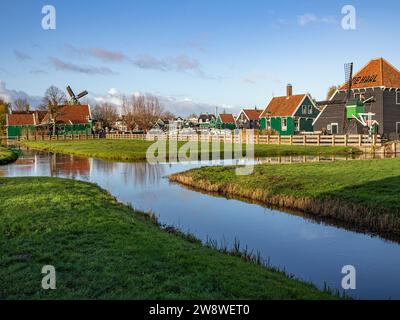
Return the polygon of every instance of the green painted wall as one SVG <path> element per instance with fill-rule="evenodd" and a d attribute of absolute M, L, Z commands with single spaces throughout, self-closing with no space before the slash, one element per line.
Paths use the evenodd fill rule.
<path fill-rule="evenodd" d="M 300 131 L 311 132 L 313 131 L 313 127 L 312 122 L 313 124 L 313 119 L 300 118 Z"/>
<path fill-rule="evenodd" d="M 218 119 L 214 120 L 211 125 L 211 127 L 219 129 L 227 129 L 232 130 L 236 129 L 236 124 L 232 123 L 222 123 L 221 119 L 218 116 Z"/>
<path fill-rule="evenodd" d="M 57 134 L 61 135 L 64 134 L 91 134 L 92 132 L 92 125 L 93 124 L 90 123 L 86 124 L 63 125 L 57 125 Z M 26 133 L 35 134 L 36 129 L 35 126 L 8 126 L 7 131 L 7 132 L 8 137 L 16 137 Z"/>
<path fill-rule="evenodd" d="M 10 137 L 17 137 L 21 135 L 22 134 L 30 133 L 34 134 L 35 130 L 35 126 L 8 126 L 7 129 L 7 136 Z"/>
<path fill-rule="evenodd" d="M 271 120 L 271 128 L 279 133 L 279 135 L 294 135 L 294 121 L 293 117 L 272 117 Z M 286 130 L 283 130 L 282 127 L 282 119 L 285 118 L 287 119 L 287 126 Z"/>

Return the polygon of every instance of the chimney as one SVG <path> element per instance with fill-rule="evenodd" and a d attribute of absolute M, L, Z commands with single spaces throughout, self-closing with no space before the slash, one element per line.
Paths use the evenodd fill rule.
<path fill-rule="evenodd" d="M 293 95 L 293 86 L 290 84 L 288 84 L 287 87 L 287 97 L 289 97 Z"/>

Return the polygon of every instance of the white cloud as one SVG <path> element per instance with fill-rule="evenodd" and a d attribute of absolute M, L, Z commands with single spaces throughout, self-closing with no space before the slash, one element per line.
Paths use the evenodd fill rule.
<path fill-rule="evenodd" d="M 13 103 L 16 100 L 21 98 L 22 99 L 27 99 L 32 107 L 36 107 L 37 106 L 41 103 L 42 99 L 42 97 L 36 96 L 31 96 L 27 93 L 23 91 L 19 91 L 6 88 L 6 84 L 4 81 L 0 80 L 0 98 L 4 99 L 7 102 Z"/>
<path fill-rule="evenodd" d="M 329 24 L 333 24 L 337 23 L 337 19 L 334 17 L 319 17 L 314 14 L 308 13 L 306 13 L 306 14 L 298 16 L 297 17 L 297 24 L 302 27 L 304 27 L 310 24 L 317 23 Z"/>

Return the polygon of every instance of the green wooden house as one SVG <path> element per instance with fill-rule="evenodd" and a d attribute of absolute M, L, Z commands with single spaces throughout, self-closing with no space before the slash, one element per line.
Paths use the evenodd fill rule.
<path fill-rule="evenodd" d="M 305 132 L 313 132 L 313 123 L 321 111 L 316 106 L 313 100 L 309 94 L 292 95 L 292 89 L 289 84 L 287 91 L 287 95 L 282 97 L 274 97 L 260 116 L 260 123 L 261 129 L 267 129 L 276 131 L 280 135 L 293 135 Z"/>

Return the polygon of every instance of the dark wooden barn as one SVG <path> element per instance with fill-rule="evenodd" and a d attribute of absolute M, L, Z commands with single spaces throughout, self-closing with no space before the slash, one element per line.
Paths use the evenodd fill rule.
<path fill-rule="evenodd" d="M 370 112 L 374 113 L 373 120 L 376 125 L 377 132 L 388 137 L 393 136 L 398 136 L 400 133 L 400 71 L 382 58 L 372 60 L 357 73 L 352 78 L 353 83 L 350 99 L 366 101 L 365 106 L 365 112 Z M 313 123 L 314 131 L 319 131 L 326 132 L 330 134 L 355 134 L 368 133 L 368 129 L 356 121 L 346 125 L 346 106 L 343 104 L 325 106 L 320 114 Z M 347 83 L 338 89 L 331 99 L 332 100 L 343 101 L 346 96 Z"/>

